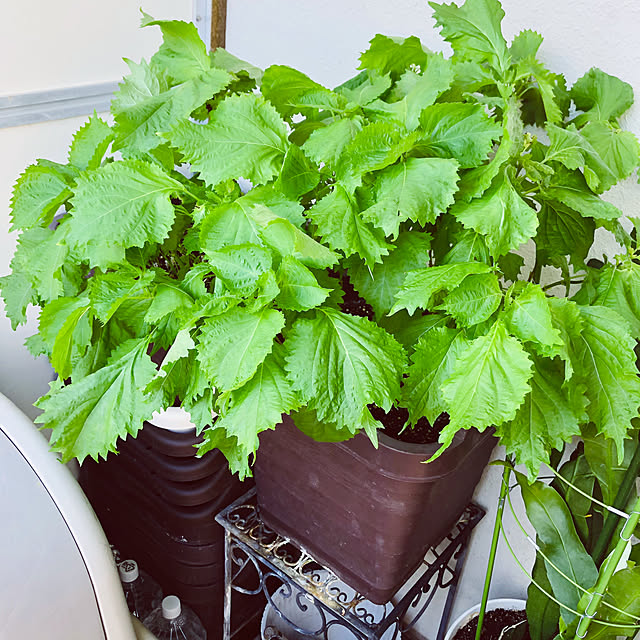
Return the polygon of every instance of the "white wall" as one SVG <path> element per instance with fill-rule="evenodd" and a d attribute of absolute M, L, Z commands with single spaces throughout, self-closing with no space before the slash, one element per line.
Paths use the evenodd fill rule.
<path fill-rule="evenodd" d="M 121 58 L 126 57 L 136 60 L 153 52 L 160 40 L 158 28 L 139 29 L 141 15 L 139 7 L 157 18 L 174 18 L 192 20 L 193 0 L 110 0 L 106 3 L 95 0 L 64 0 L 60 2 L 48 2 L 44 0 L 34 0 L 29 2 L 17 2 L 5 1 L 0 4 L 0 53 L 3 61 L 0 73 L 0 95 L 6 95 L 118 80 L 128 70 Z"/>
<path fill-rule="evenodd" d="M 334 86 L 355 74 L 359 54 L 376 33 L 401 36 L 416 35 L 431 49 L 451 51 L 435 30 L 430 8 L 425 0 L 326 0 L 320 2 L 293 0 L 228 0 L 227 47 L 235 54 L 263 68 L 271 64 L 288 64 L 305 72 L 315 80 L 328 86 Z M 640 46 L 638 38 L 640 23 L 640 3 L 633 0 L 503 0 L 506 16 L 502 29 L 508 41 L 523 28 L 535 29 L 545 37 L 540 57 L 554 71 L 563 73 L 570 85 L 591 67 L 596 66 L 629 82 L 634 88 L 638 101 L 622 123 L 640 136 Z M 452 617 L 480 600 L 501 473 L 500 467 L 488 467 L 476 495 L 477 502 L 488 509 L 487 515 L 477 528 L 467 562 Z M 502 540 L 491 590 L 492 597 L 526 597 L 526 579 Z M 640 187 L 633 178 L 606 195 L 629 215 L 640 216 Z M 534 556 L 533 549 L 511 516 L 507 514 L 505 526 L 509 538 L 521 562 L 530 570 Z M 425 637 L 435 638 L 438 622 L 428 615 L 417 627 Z M 610 236 L 601 233 L 598 249 L 616 250 Z"/>

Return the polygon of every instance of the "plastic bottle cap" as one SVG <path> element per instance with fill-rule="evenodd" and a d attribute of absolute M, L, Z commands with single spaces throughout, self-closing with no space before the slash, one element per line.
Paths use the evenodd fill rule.
<path fill-rule="evenodd" d="M 139 576 L 139 572 L 137 563 L 133 560 L 129 559 L 123 561 L 118 565 L 121 581 L 125 583 L 130 583 L 136 580 Z"/>
<path fill-rule="evenodd" d="M 162 602 L 162 613 L 164 618 L 170 620 L 177 618 L 181 613 L 181 603 L 178 597 L 173 595 L 169 595 L 164 598 Z"/>

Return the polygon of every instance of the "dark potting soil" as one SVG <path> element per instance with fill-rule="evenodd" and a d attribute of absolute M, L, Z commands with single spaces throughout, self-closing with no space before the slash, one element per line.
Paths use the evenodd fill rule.
<path fill-rule="evenodd" d="M 509 610 L 500 608 L 486 612 L 482 628 L 481 640 L 497 640 L 504 629 L 514 625 L 526 619 L 526 611 Z M 477 627 L 478 617 L 476 616 L 464 626 L 458 630 L 453 639 L 454 640 L 474 640 Z M 530 636 L 527 629 L 527 631 L 521 640 L 530 640 Z"/>
<path fill-rule="evenodd" d="M 340 309 L 345 313 L 356 316 L 365 317 L 372 321 L 375 316 L 373 309 L 370 304 L 367 303 L 365 299 L 360 296 L 350 281 L 348 276 L 344 275 L 341 279 L 341 283 L 344 293 L 343 301 L 340 305 Z"/>
<path fill-rule="evenodd" d="M 407 409 L 403 408 L 394 407 L 388 412 L 374 405 L 368 407 L 373 417 L 381 422 L 384 426 L 383 432 L 390 437 L 403 442 L 419 444 L 429 444 L 437 442 L 440 432 L 449 422 L 449 416 L 445 413 L 441 414 L 436 420 L 432 426 L 424 416 L 415 425 L 404 428 L 409 416 Z"/>

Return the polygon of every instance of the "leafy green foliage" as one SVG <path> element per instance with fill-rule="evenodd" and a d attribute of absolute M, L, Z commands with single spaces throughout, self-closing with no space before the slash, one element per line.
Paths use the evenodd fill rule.
<path fill-rule="evenodd" d="M 629 428 L 631 419 L 637 415 L 640 404 L 640 380 L 636 367 L 634 350 L 635 342 L 628 332 L 627 325 L 616 312 L 606 308 L 597 306 L 589 307 L 579 306 L 580 314 L 583 324 L 583 329 L 575 347 L 580 367 L 579 378 L 585 389 L 585 394 L 589 401 L 587 411 L 590 420 L 594 422 L 599 431 L 617 443 L 619 461 L 624 454 L 623 442 Z"/>
<path fill-rule="evenodd" d="M 411 315 L 418 308 L 427 309 L 431 306 L 430 302 L 434 294 L 443 290 L 452 290 L 459 286 L 467 276 L 491 272 L 491 267 L 483 263 L 469 262 L 471 263 L 454 263 L 412 271 L 407 274 L 400 290 L 396 295 L 397 302 L 391 310 L 392 314 L 401 309 L 407 309 Z"/>
<path fill-rule="evenodd" d="M 568 609 L 575 610 L 582 594 L 577 585 L 594 585 L 598 574 L 595 563 L 586 551 L 576 532 L 569 510 L 559 494 L 552 488 L 538 481 L 530 485 L 522 474 L 516 473 L 525 504 L 528 518 L 536 530 L 540 547 L 547 559 L 545 563 L 548 579 L 556 598 L 568 608 L 560 608 L 560 614 L 565 622 L 569 623 L 575 617 Z"/>
<path fill-rule="evenodd" d="M 456 183 L 458 178 L 456 161 L 450 159 L 428 158 L 410 158 L 406 162 L 395 164 L 379 173 L 376 185 L 375 203 L 363 212 L 363 217 L 384 231 L 386 235 L 397 236 L 401 223 L 409 219 L 424 225 L 435 222 L 438 215 L 446 210 L 454 201 L 453 195 L 457 189 Z"/>
<path fill-rule="evenodd" d="M 470 228 L 485 236 L 489 250 L 494 257 L 499 257 L 518 247 L 535 235 L 538 224 L 536 213 L 520 196 L 514 187 L 508 175 L 504 174 L 495 180 L 491 187 L 480 197 L 468 203 L 457 203 L 450 211 L 465 227 Z"/>
<path fill-rule="evenodd" d="M 52 429 L 51 444 L 53 450 L 61 453 L 64 462 L 76 457 L 81 461 L 89 455 L 97 460 L 99 456 L 106 457 L 109 451 L 115 451 L 117 438 L 125 438 L 128 434 L 135 435 L 142 425 L 143 420 L 150 418 L 154 408 L 142 391 L 151 380 L 156 368 L 145 353 L 149 341 L 143 338 L 124 342 L 111 356 L 105 367 L 64 388 L 53 382 L 50 392 L 40 400 L 38 406 L 44 411 L 36 420 Z"/>
<path fill-rule="evenodd" d="M 400 395 L 400 382 L 404 367 L 405 355 L 401 346 L 382 329 L 364 318 L 351 316 L 329 308 L 321 308 L 311 319 L 301 318 L 294 323 L 286 340 L 286 367 L 294 388 L 309 407 L 315 410 L 321 421 L 333 423 L 354 433 L 365 418 L 369 404 L 374 403 L 388 411 Z"/>
<path fill-rule="evenodd" d="M 577 80 L 571 89 L 570 94 L 577 108 L 584 112 L 575 118 L 574 122 L 577 126 L 581 126 L 590 121 L 608 121 L 617 118 L 630 108 L 633 103 L 633 89 L 629 84 L 596 68 L 592 68 L 587 73 Z"/>
<path fill-rule="evenodd" d="M 420 142 L 420 148 L 426 150 L 431 155 L 456 158 L 463 168 L 475 167 L 483 163 L 492 149 L 494 140 L 499 138 L 502 128 L 488 117 L 484 109 L 478 105 L 459 103 L 442 103 L 424 108 L 420 118 L 421 129 L 426 134 Z"/>
<path fill-rule="evenodd" d="M 442 396 L 441 385 L 452 375 L 453 366 L 468 345 L 462 330 L 439 327 L 428 332 L 420 338 L 411 357 L 411 363 L 402 391 L 402 403 L 409 411 L 409 422 L 414 423 L 424 415 L 432 425 L 438 416 L 448 408 Z"/>
<path fill-rule="evenodd" d="M 381 258 L 389 253 L 390 245 L 385 242 L 383 233 L 373 228 L 363 219 L 363 215 L 358 211 L 351 196 L 339 185 L 309 210 L 309 214 L 312 220 L 317 226 L 318 233 L 322 238 L 333 249 L 342 251 L 346 257 L 357 254 L 371 267 L 377 262 L 381 262 Z"/>
<path fill-rule="evenodd" d="M 167 136 L 170 142 L 177 147 L 191 164 L 193 170 L 198 172 L 208 185 L 213 187 L 226 180 L 243 177 L 257 184 L 265 184 L 279 171 L 286 152 L 286 128 L 274 108 L 258 96 L 249 94 L 229 97 L 222 101 L 206 125 L 187 122 L 177 125 Z"/>
<path fill-rule="evenodd" d="M 640 406 L 640 386 L 633 348 L 640 335 L 638 235 L 620 223 L 622 212 L 600 195 L 636 170 L 640 155 L 638 140 L 617 121 L 632 103 L 629 85 L 594 68 L 567 91 L 564 78 L 540 63 L 541 35 L 525 29 L 508 46 L 500 30 L 504 14 L 498 0 L 468 0 L 455 4 L 433 4 L 436 24 L 455 52 L 451 58 L 425 49 L 417 38 L 374 37 L 360 59 L 362 72 L 332 90 L 290 67 L 276 64 L 264 72 L 221 48 L 209 53 L 192 24 L 143 17 L 143 25 L 159 27 L 163 43 L 149 61 L 132 62 L 111 103 L 112 125 L 93 114 L 74 136 L 66 165 L 39 159 L 17 179 L 12 198 L 12 230 L 20 232 L 10 274 L 0 278 L 7 315 L 14 327 L 26 321 L 29 304 L 40 306 L 39 332 L 27 342 L 33 354 L 45 354 L 67 386 L 54 387 L 42 401 L 44 422 L 53 427 L 53 445 L 67 457 L 105 456 L 126 433 L 135 434 L 149 415 L 178 401 L 205 435 L 199 453 L 220 448 L 234 472 L 247 476 L 260 434 L 294 411 L 304 432 L 326 441 L 342 440 L 364 430 L 375 444 L 379 426 L 368 406 L 406 405 L 412 423 L 449 413 L 451 421 L 440 437 L 445 446 L 459 429 L 495 427 L 509 454 L 526 466 L 529 481 L 579 432 L 586 443 L 582 467 L 598 458 L 626 465 L 631 426 Z M 613 233 L 627 252 L 596 269 L 586 264 L 599 228 Z M 565 491 L 586 540 L 595 528 L 575 496 Z M 589 484 L 610 497 L 604 475 L 598 467 Z M 358 306 L 374 313 L 372 321 L 343 312 Z M 539 283 L 555 268 L 563 286 Z M 557 587 L 544 563 L 536 571 Z M 535 135 L 525 125 L 543 127 L 546 135 Z M 526 243 L 535 262 L 522 260 Z"/>
<path fill-rule="evenodd" d="M 450 424 L 441 431 L 440 440 L 443 444 L 448 445 L 459 428 L 475 427 L 481 431 L 492 425 L 499 425 L 513 418 L 530 390 L 529 380 L 532 375 L 532 364 L 528 355 L 517 340 L 508 334 L 504 324 L 497 320 L 486 335 L 477 338 L 470 343 L 469 347 L 457 360 L 453 367 L 451 376 L 442 384 L 442 393 L 447 405 L 450 418 Z M 495 388 L 500 388 L 500 393 L 496 395 Z"/>
<path fill-rule="evenodd" d="M 273 347 L 273 341 L 284 325 L 284 319 L 281 313 L 273 309 L 264 309 L 254 314 L 240 308 L 234 308 L 225 314 L 208 319 L 203 326 L 198 343 L 198 358 L 205 372 L 214 385 L 223 391 L 233 391 L 250 379 Z"/>
<path fill-rule="evenodd" d="M 168 234 L 174 220 L 175 212 L 170 200 L 170 194 L 182 191 L 182 185 L 154 165 L 141 161 L 130 160 L 109 164 L 79 178 L 73 199 L 73 223 L 68 240 L 73 249 L 84 256 L 92 266 L 106 266 L 100 246 L 106 245 L 124 248 L 144 246 L 145 242 L 161 242 Z"/>
<path fill-rule="evenodd" d="M 409 232 L 402 232 L 395 243 L 395 247 L 389 255 L 383 258 L 382 263 L 374 265 L 372 269 L 362 263 L 354 263 L 349 269 L 350 277 L 357 290 L 371 305 L 378 318 L 388 313 L 394 305 L 396 293 L 400 290 L 407 272 L 423 267 L 428 263 L 429 257 L 430 239 L 428 235 L 414 235 Z"/>
<path fill-rule="evenodd" d="M 441 34 L 452 46 L 456 54 L 489 62 L 495 69 L 502 72 L 506 70 L 509 62 L 509 52 L 501 30 L 501 23 L 504 13 L 498 0 L 467 0 L 462 6 L 441 4 L 433 2 L 428 3 L 433 7 L 437 25 L 441 27 Z"/>
<path fill-rule="evenodd" d="M 64 175 L 52 167 L 35 164 L 28 167 L 15 184 L 11 201 L 12 230 L 29 228 L 38 225 L 46 226 L 51 223 L 54 215 L 58 209 L 72 194 Z"/>

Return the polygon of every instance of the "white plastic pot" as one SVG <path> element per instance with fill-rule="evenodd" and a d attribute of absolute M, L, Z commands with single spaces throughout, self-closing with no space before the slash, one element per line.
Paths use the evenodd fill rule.
<path fill-rule="evenodd" d="M 445 640 L 452 640 L 459 629 L 463 627 L 475 617 L 478 615 L 480 608 L 480 603 L 470 608 L 459 616 L 451 623 L 445 636 Z M 526 601 L 521 599 L 505 598 L 499 599 L 492 599 L 487 602 L 486 611 L 491 611 L 496 609 L 517 610 L 521 611 L 526 609 Z"/>

